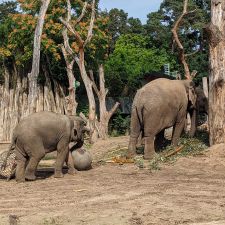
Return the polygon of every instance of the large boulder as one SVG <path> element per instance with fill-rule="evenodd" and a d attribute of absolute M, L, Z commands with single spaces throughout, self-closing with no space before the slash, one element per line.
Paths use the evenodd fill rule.
<path fill-rule="evenodd" d="M 81 170 L 86 170 L 91 169 L 92 159 L 91 155 L 88 151 L 83 148 L 78 148 L 80 149 L 75 150 L 72 152 L 72 156 L 74 161 L 74 167 L 78 170 L 83 171 Z"/>

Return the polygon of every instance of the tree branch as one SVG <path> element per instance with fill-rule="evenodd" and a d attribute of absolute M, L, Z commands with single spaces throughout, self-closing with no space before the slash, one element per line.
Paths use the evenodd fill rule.
<path fill-rule="evenodd" d="M 87 1 L 86 3 L 85 1 L 84 6 L 82 10 L 81 14 L 77 20 L 76 19 L 75 25 L 76 25 L 81 21 L 85 14 L 87 7 Z"/>
<path fill-rule="evenodd" d="M 89 43 L 92 37 L 93 28 L 94 24 L 95 16 L 95 0 L 93 0 L 92 3 L 92 10 L 90 24 L 88 31 L 88 34 L 86 39 L 84 43 L 84 47 Z"/>
<path fill-rule="evenodd" d="M 186 61 L 186 57 L 190 55 L 185 55 L 183 46 L 179 39 L 177 31 L 182 20 L 184 16 L 192 13 L 196 11 L 196 9 L 188 12 L 187 9 L 188 4 L 188 0 L 184 0 L 183 11 L 182 13 L 175 23 L 173 28 L 171 29 L 173 36 L 173 38 L 177 45 L 179 49 L 179 57 L 184 67 L 185 73 L 186 80 L 187 79 L 192 79 L 191 76 L 189 67 Z M 193 54 L 195 54 L 194 52 Z"/>
<path fill-rule="evenodd" d="M 78 43 L 79 47 L 83 47 L 84 43 L 84 42 L 79 33 L 75 30 L 73 28 L 70 23 L 66 21 L 61 17 L 59 18 L 60 20 L 63 24 L 75 37 Z"/>
<path fill-rule="evenodd" d="M 187 54 L 185 54 L 185 56 L 186 58 L 191 56 L 199 52 L 199 49 L 191 53 Z"/>
<path fill-rule="evenodd" d="M 104 73 L 104 69 L 102 64 L 100 64 L 99 67 L 99 80 L 100 92 L 103 94 L 104 93 L 106 97 L 105 88 L 105 84 Z"/>
<path fill-rule="evenodd" d="M 93 70 L 89 70 L 89 74 L 90 78 L 92 81 L 93 88 L 98 97 L 100 97 L 100 92 L 98 88 L 94 79 Z"/>
<path fill-rule="evenodd" d="M 108 115 L 110 119 L 111 117 L 117 109 L 119 107 L 120 103 L 118 102 L 116 102 L 112 109 L 108 112 Z"/>

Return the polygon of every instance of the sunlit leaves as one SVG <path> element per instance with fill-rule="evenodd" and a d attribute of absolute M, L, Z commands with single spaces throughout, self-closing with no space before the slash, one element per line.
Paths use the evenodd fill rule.
<path fill-rule="evenodd" d="M 119 94 L 125 85 L 129 86 L 130 91 L 135 91 L 140 80 L 145 73 L 154 72 L 160 71 L 165 63 L 171 63 L 172 66 L 174 63 L 169 57 L 165 50 L 161 49 L 157 49 L 153 47 L 148 47 L 149 40 L 145 37 L 141 35 L 133 35 L 130 34 L 126 35 L 122 35 L 118 40 L 116 44 L 114 52 L 110 56 L 105 66 L 106 70 L 107 81 L 111 83 L 111 84 L 116 83 L 117 87 L 116 89 L 117 93 L 115 93 L 114 87 L 110 93 L 114 95 Z"/>

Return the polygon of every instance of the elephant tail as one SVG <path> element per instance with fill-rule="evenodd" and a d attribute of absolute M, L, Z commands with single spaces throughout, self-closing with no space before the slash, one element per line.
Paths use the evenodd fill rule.
<path fill-rule="evenodd" d="M 140 129 L 142 133 L 143 136 L 144 130 L 144 125 L 143 116 L 143 112 L 144 108 L 143 107 L 140 109 L 139 110 L 136 106 L 136 112 L 138 120 L 140 125 Z"/>
<path fill-rule="evenodd" d="M 142 136 L 144 132 L 144 125 L 143 116 L 144 106 L 140 104 L 141 100 L 142 90 L 141 88 L 140 90 L 138 90 L 134 99 L 133 103 L 133 107 L 135 107 L 136 115 L 137 118 L 140 126 L 140 131 L 142 132 Z"/>
<path fill-rule="evenodd" d="M 13 136 L 11 140 L 10 146 L 9 146 L 7 154 L 5 160 L 4 158 L 4 163 L 3 161 L 2 165 L 0 169 L 5 169 L 7 164 L 7 161 L 9 157 L 13 152 L 15 150 L 16 144 L 17 136 L 13 134 Z"/>

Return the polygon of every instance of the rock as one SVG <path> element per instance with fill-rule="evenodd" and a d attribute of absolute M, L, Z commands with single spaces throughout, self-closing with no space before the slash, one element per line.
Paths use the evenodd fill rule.
<path fill-rule="evenodd" d="M 75 150 L 72 152 L 72 156 L 74 161 L 74 167 L 78 170 L 86 170 L 91 169 L 92 159 L 91 155 L 88 151 L 83 148 L 78 148 L 80 149 Z"/>

